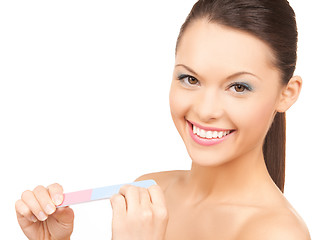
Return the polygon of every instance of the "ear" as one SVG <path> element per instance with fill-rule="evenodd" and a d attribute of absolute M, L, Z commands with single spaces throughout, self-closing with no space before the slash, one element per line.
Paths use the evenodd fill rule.
<path fill-rule="evenodd" d="M 302 86 L 302 80 L 300 76 L 293 76 L 285 87 L 283 87 L 282 91 L 281 91 L 279 103 L 277 109 L 278 112 L 284 112 L 288 110 L 296 101 L 297 100 L 301 90 Z"/>

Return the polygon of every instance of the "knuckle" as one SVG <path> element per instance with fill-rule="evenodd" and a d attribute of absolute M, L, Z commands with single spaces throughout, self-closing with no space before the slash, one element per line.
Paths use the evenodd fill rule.
<path fill-rule="evenodd" d="M 138 188 L 135 186 L 128 184 L 123 186 L 122 186 L 120 190 L 120 193 L 122 193 L 126 195 L 127 194 L 132 194 L 136 192 L 137 190 L 138 192 Z"/>
<path fill-rule="evenodd" d="M 21 211 L 22 205 L 22 201 L 21 200 L 17 200 L 15 203 L 15 207 L 16 211 Z"/>
<path fill-rule="evenodd" d="M 126 192 L 129 188 L 130 185 L 124 185 L 120 188 L 119 192 Z"/>
<path fill-rule="evenodd" d="M 161 189 L 159 185 L 153 185 L 151 186 L 147 189 L 154 190 L 160 190 Z"/>
<path fill-rule="evenodd" d="M 27 217 L 29 214 L 31 212 L 25 209 L 19 209 L 21 210 L 17 211 L 21 216 Z"/>
<path fill-rule="evenodd" d="M 114 203 L 120 203 L 118 202 L 124 201 L 124 197 L 120 194 L 114 194 L 111 198 L 111 202 Z"/>
<path fill-rule="evenodd" d="M 17 200 L 15 204 L 15 208 L 17 213 L 23 216 L 27 216 L 29 213 L 29 209 L 25 207 L 25 206 L 22 201 L 23 200 Z"/>
<path fill-rule="evenodd" d="M 19 208 L 19 205 L 21 200 L 17 200 L 15 203 L 15 209 Z"/>
<path fill-rule="evenodd" d="M 38 193 L 42 191 L 43 189 L 44 191 L 44 187 L 40 185 L 39 185 L 35 187 L 33 191 L 33 192 Z"/>
<path fill-rule="evenodd" d="M 129 184 L 126 184 L 121 187 L 123 189 L 127 189 L 133 186 Z"/>
<path fill-rule="evenodd" d="M 21 199 L 25 199 L 29 196 L 31 196 L 32 192 L 29 190 L 27 190 L 23 192 L 21 196 Z"/>
<path fill-rule="evenodd" d="M 138 190 L 141 196 L 148 196 L 149 194 L 149 193 L 148 189 L 142 187 L 141 186 Z"/>
<path fill-rule="evenodd" d="M 168 212 L 166 208 L 159 208 L 155 210 L 155 217 L 158 219 L 163 220 L 167 220 L 169 217 Z"/>
<path fill-rule="evenodd" d="M 145 188 L 141 187 L 139 187 L 139 191 L 142 193 L 147 193 L 149 191 Z"/>
<path fill-rule="evenodd" d="M 163 192 L 160 186 L 158 185 L 153 185 L 149 187 L 148 190 L 151 194 L 160 195 L 164 194 L 163 193 Z"/>
<path fill-rule="evenodd" d="M 126 185 L 127 190 L 130 191 L 137 191 L 138 188 L 136 186 L 130 185 Z"/>
<path fill-rule="evenodd" d="M 143 210 L 140 215 L 140 217 L 142 221 L 147 221 L 152 219 L 153 217 L 153 212 L 151 210 L 147 209 L 145 210 Z"/>
<path fill-rule="evenodd" d="M 61 185 L 57 183 L 54 183 L 50 185 L 49 184 L 48 189 L 55 190 L 63 190 L 63 189 L 62 185 Z"/>

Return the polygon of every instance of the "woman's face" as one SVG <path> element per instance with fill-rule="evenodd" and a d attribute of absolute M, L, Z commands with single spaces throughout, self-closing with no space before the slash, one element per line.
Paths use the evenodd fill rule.
<path fill-rule="evenodd" d="M 282 86 L 279 71 L 274 67 L 273 54 L 268 45 L 251 34 L 214 23 L 209 23 L 204 20 L 198 20 L 190 24 L 185 31 L 178 45 L 172 83 L 170 91 L 170 105 L 173 121 L 185 144 L 188 152 L 194 162 L 203 166 L 216 166 L 240 157 L 248 156 L 253 153 L 261 153 L 264 139 L 276 113 Z"/>

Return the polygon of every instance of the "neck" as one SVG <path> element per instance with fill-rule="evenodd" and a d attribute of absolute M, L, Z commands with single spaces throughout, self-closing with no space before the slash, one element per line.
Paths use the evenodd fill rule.
<path fill-rule="evenodd" d="M 219 166 L 201 166 L 193 162 L 191 170 L 188 175 L 186 181 L 186 193 L 188 197 L 188 201 L 194 203 L 200 202 L 209 198 L 218 199 L 219 202 L 233 202 L 244 201 L 246 200 L 250 202 L 253 200 L 259 199 L 253 194 L 260 194 L 271 187 L 274 188 L 274 184 L 268 173 L 265 163 L 262 150 L 259 151 L 253 151 L 237 159 L 232 160 Z"/>

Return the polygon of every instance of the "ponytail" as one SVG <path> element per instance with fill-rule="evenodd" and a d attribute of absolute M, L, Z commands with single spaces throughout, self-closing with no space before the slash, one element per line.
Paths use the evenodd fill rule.
<path fill-rule="evenodd" d="M 286 120 L 285 113 L 277 113 L 269 130 L 265 138 L 263 149 L 264 159 L 269 173 L 271 177 L 280 190 L 284 193 L 285 173 L 285 158 L 286 136 Z"/>

